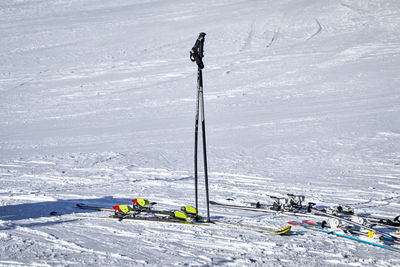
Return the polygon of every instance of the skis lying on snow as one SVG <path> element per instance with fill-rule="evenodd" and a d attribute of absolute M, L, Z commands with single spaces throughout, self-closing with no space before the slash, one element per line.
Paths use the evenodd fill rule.
<path fill-rule="evenodd" d="M 291 225 L 298 225 L 318 231 L 324 232 L 380 247 L 400 253 L 400 236 L 373 228 L 378 225 L 386 227 L 386 230 L 392 230 L 397 226 L 398 216 L 393 220 L 383 220 L 382 218 L 361 216 L 355 215 L 352 209 L 347 206 L 339 208 L 334 212 L 329 211 L 325 209 L 321 210 L 313 207 L 315 203 L 310 203 L 306 206 L 301 205 L 304 197 L 300 196 L 290 195 L 293 199 L 275 198 L 275 202 L 272 206 L 258 203 L 254 203 L 249 206 L 226 204 L 211 201 L 210 204 L 216 206 L 224 208 L 254 211 L 269 213 L 275 213 L 293 216 L 306 217 L 321 218 L 325 220 L 329 220 L 329 228 L 325 221 L 322 223 L 311 223 L 304 220 L 302 223 L 292 222 Z"/>
<path fill-rule="evenodd" d="M 380 236 L 376 237 L 375 232 L 371 231 L 367 233 L 363 232 L 358 229 L 354 229 L 350 228 L 334 226 L 334 227 L 327 226 L 326 222 L 319 223 L 306 221 L 300 222 L 289 222 L 290 225 L 295 225 L 303 227 L 310 230 L 317 231 L 349 239 L 355 241 L 371 245 L 389 250 L 395 252 L 400 253 L 400 247 L 396 246 L 395 247 L 396 241 L 387 236 Z"/>
<path fill-rule="evenodd" d="M 210 201 L 210 205 L 217 206 L 222 208 L 235 209 L 252 211 L 268 213 L 279 213 L 287 215 L 297 216 L 308 217 L 318 218 L 319 216 L 316 215 L 305 211 L 299 210 L 285 210 L 281 209 L 281 210 L 272 209 L 273 205 L 266 205 L 260 206 L 262 205 L 254 206 L 245 206 L 241 205 L 225 204 L 213 201 Z"/>
<path fill-rule="evenodd" d="M 287 234 L 291 229 L 290 225 L 280 229 L 276 229 L 236 223 L 218 220 L 212 220 L 209 222 L 200 217 L 199 220 L 195 220 L 196 212 L 195 208 L 188 206 L 182 207 L 180 211 L 166 211 L 153 209 L 153 206 L 157 203 L 149 203 L 147 199 L 132 199 L 133 205 L 119 205 L 111 208 L 95 206 L 91 206 L 83 204 L 76 204 L 76 207 L 80 209 L 101 211 L 114 212 L 114 214 L 108 217 L 100 217 L 84 216 L 78 215 L 73 217 L 79 218 L 98 219 L 109 219 L 107 218 L 122 220 L 133 220 L 140 221 L 159 222 L 183 224 L 196 225 L 222 225 L 226 227 L 234 227 L 246 230 L 254 231 L 268 235 L 282 235 Z"/>
<path fill-rule="evenodd" d="M 253 211 L 269 213 L 277 213 L 286 215 L 303 217 L 320 218 L 333 218 L 359 227 L 364 228 L 370 231 L 374 231 L 382 235 L 397 241 L 400 240 L 400 238 L 383 232 L 376 229 L 374 229 L 370 226 L 356 221 L 352 221 L 359 218 L 352 216 L 353 220 L 349 219 L 322 211 L 315 208 L 311 208 L 313 213 L 302 210 L 294 211 L 296 210 L 282 210 L 284 209 L 278 210 L 272 209 L 268 207 L 251 207 L 238 205 L 224 204 L 219 203 L 214 201 L 210 201 L 210 204 L 220 207 L 227 208 Z"/>
<path fill-rule="evenodd" d="M 321 210 L 313 207 L 316 203 L 309 203 L 307 207 L 307 212 L 312 212 L 318 215 L 328 217 L 339 217 L 345 220 L 350 220 L 359 224 L 363 224 L 378 225 L 386 226 L 395 228 L 400 226 L 400 216 L 397 216 L 393 219 L 384 218 L 368 215 L 359 214 L 355 214 L 353 210 L 348 206 L 339 206 L 335 209 L 327 208 Z"/>
<path fill-rule="evenodd" d="M 309 208 L 317 214 L 325 216 L 331 218 L 335 219 L 338 224 L 341 222 L 345 222 L 354 226 L 356 226 L 367 230 L 376 232 L 386 238 L 391 239 L 394 241 L 399 243 L 400 245 L 400 238 L 396 237 L 392 235 L 373 228 L 361 222 L 357 222 L 353 220 L 345 218 L 332 214 L 330 214 L 324 211 L 319 210 L 311 207 Z"/>
<path fill-rule="evenodd" d="M 348 206 L 340 206 L 335 209 L 324 209 L 320 210 L 313 207 L 316 203 L 308 203 L 308 205 L 303 205 L 304 197 L 305 196 L 289 194 L 287 198 L 280 198 L 272 196 L 270 197 L 274 199 L 273 205 L 261 204 L 260 202 L 250 203 L 250 206 L 226 204 L 210 201 L 210 205 L 218 206 L 224 208 L 245 210 L 269 213 L 276 213 L 286 215 L 313 218 L 325 218 L 334 216 L 353 221 L 357 223 L 373 225 L 382 225 L 392 227 L 400 227 L 400 216 L 395 217 L 394 219 L 382 218 L 374 216 L 369 216 L 357 214 L 354 213 L 353 209 Z"/>

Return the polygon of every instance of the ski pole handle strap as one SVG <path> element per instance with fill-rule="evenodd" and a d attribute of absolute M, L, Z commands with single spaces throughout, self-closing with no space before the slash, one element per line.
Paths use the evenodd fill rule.
<path fill-rule="evenodd" d="M 203 32 L 201 33 L 200 33 L 193 47 L 190 52 L 190 58 L 192 62 L 196 62 L 196 63 L 201 70 L 202 68 L 203 70 L 204 66 L 202 59 L 204 56 L 203 51 L 204 53 L 204 38 L 206 34 Z"/>

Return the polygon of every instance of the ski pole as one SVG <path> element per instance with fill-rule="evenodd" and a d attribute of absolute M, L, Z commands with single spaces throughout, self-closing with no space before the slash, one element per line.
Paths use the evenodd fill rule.
<path fill-rule="evenodd" d="M 207 218 L 208 223 L 210 221 L 209 202 L 209 197 L 208 176 L 207 156 L 206 147 L 206 139 L 205 118 L 204 100 L 203 87 L 202 74 L 200 71 L 200 86 L 201 104 L 202 110 L 201 114 L 202 122 L 202 131 L 203 151 L 204 170 L 205 180 L 206 199 L 207 209 Z"/>
<path fill-rule="evenodd" d="M 207 164 L 206 145 L 205 123 L 204 104 L 202 72 L 203 67 L 204 69 L 204 64 L 202 60 L 204 56 L 203 51 L 204 53 L 204 38 L 206 34 L 202 32 L 197 39 L 190 53 L 190 58 L 192 62 L 196 62 L 198 67 L 197 88 L 196 106 L 195 125 L 195 136 L 194 159 L 194 168 L 195 190 L 196 219 L 198 222 L 198 130 L 200 107 L 202 110 L 201 114 L 202 124 L 202 130 L 203 152 L 204 165 L 205 177 L 206 197 L 207 205 L 207 213 L 208 221 L 210 221 L 209 204 L 208 176 Z"/>
<path fill-rule="evenodd" d="M 198 220 L 198 132 L 199 112 L 199 96 L 200 98 L 199 91 L 200 93 L 199 89 L 197 92 L 196 99 L 196 106 L 195 125 L 195 133 L 194 152 L 194 170 L 195 190 L 195 201 L 196 215 L 195 217 L 197 222 Z"/>

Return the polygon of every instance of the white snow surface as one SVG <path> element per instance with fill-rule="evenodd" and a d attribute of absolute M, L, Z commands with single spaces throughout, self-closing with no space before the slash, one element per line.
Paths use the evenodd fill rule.
<path fill-rule="evenodd" d="M 379 248 L 295 227 L 292 236 L 267 236 L 252 232 L 218 226 L 175 225 L 146 222 L 82 219 L 72 217 L 81 211 L 73 207 L 77 202 L 105 206 L 130 203 L 131 198 L 144 197 L 157 202 L 158 209 L 178 209 L 183 205 L 194 205 L 193 152 L 197 67 L 189 58 L 189 52 L 200 32 L 206 32 L 204 82 L 210 193 L 210 199 L 226 203 L 271 202 L 268 195 L 302 194 L 320 206 L 351 205 L 357 212 L 392 217 L 400 212 L 400 0 L 282 0 L 232 0 L 210 1 L 117 0 L 109 1 L 79 0 L 13 0 L 0 3 L 0 266 L 365 266 L 400 266 L 400 255 Z M 211 207 L 211 218 L 270 227 L 283 227 L 296 218 Z M 205 216 L 204 178 L 201 174 L 200 211 Z M 107 212 L 85 212 L 85 216 L 107 216 Z M 49 216 L 54 210 L 61 216 Z"/>

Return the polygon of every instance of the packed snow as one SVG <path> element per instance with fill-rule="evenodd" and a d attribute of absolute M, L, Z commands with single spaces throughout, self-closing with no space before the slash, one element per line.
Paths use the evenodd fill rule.
<path fill-rule="evenodd" d="M 320 206 L 352 205 L 356 212 L 392 217 L 400 214 L 400 2 L 396 0 L 328 0 L 245 1 L 241 0 L 203 1 L 122 0 L 106 1 L 82 0 L 16 0 L 0 2 L 0 266 L 330 266 L 400 266 L 399 254 L 341 238 L 294 227 L 290 236 L 269 236 L 232 227 L 178 225 L 105 219 L 82 219 L 75 215 L 107 217 L 107 212 L 86 212 L 75 208 L 76 202 L 111 207 L 118 204 L 130 204 L 132 198 L 144 197 L 157 202 L 158 209 L 178 209 L 184 205 L 194 205 L 193 151 L 197 67 L 189 58 L 189 52 L 200 32 L 205 32 L 204 85 L 210 193 L 210 200 L 244 205 L 257 201 L 272 203 L 270 195 L 302 194 Z M 260 226 L 280 228 L 299 218 L 245 211 L 223 209 L 211 206 L 211 218 Z M 201 172 L 200 197 L 200 214 L 206 214 L 203 177 Z"/>

